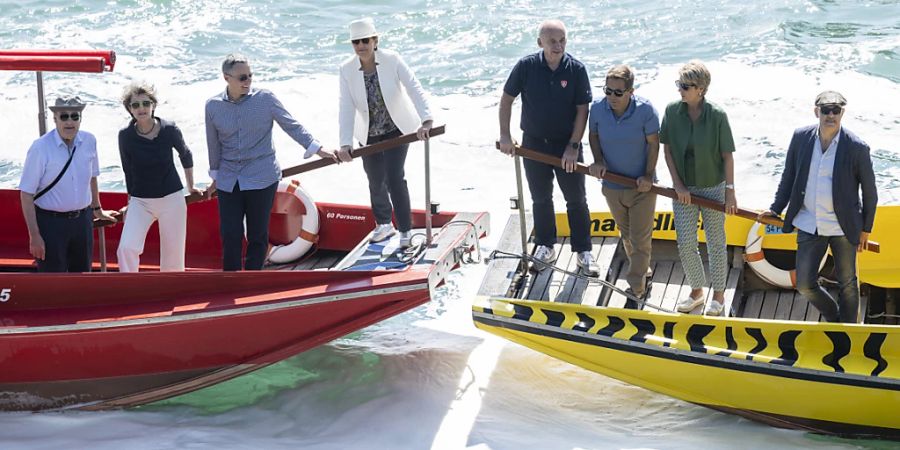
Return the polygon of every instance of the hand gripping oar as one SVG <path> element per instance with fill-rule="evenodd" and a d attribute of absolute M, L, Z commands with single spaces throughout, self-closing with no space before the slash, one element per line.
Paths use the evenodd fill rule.
<path fill-rule="evenodd" d="M 401 145 L 415 142 L 419 140 L 416 133 L 411 133 L 362 147 L 353 150 L 351 154 L 353 158 L 372 155 Z M 288 177 L 338 163 L 331 159 L 323 158 L 318 160 L 285 169 L 281 172 L 283 177 Z M 445 125 L 434 127 L 428 133 L 431 138 L 445 133 Z"/>
<path fill-rule="evenodd" d="M 529 159 L 562 168 L 561 158 L 519 146 L 515 146 L 515 153 Z M 780 227 L 784 224 L 782 219 L 772 216 L 759 217 L 759 212 L 742 208 L 738 208 L 734 215 L 750 220 Z M 691 194 L 691 202 L 703 207 L 725 212 L 725 205 L 719 202 Z M 637 180 L 607 171 L 602 178 L 624 186 L 637 186 Z M 650 191 L 663 196 L 671 198 L 677 201 L 678 197 L 675 189 L 653 184 Z M 575 172 L 590 176 L 589 166 L 582 163 L 576 163 Z M 880 244 L 874 241 L 868 241 L 866 250 L 876 253 L 880 253 Z M 499 141 L 495 145 L 499 150 Z"/>

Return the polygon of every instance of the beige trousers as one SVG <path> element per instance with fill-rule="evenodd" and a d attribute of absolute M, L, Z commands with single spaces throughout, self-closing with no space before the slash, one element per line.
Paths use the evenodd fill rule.
<path fill-rule="evenodd" d="M 611 213 L 617 224 L 625 250 L 629 260 L 629 267 L 625 278 L 634 293 L 641 296 L 644 292 L 645 286 L 645 278 L 650 274 L 649 268 L 656 199 L 657 194 L 649 192 L 639 192 L 635 189 L 613 189 L 603 186 L 602 192 L 606 199 Z"/>

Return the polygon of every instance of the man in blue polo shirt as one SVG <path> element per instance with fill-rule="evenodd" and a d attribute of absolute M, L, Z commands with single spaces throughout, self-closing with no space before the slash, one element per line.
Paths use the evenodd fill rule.
<path fill-rule="evenodd" d="M 533 203 L 536 248 L 533 257 L 547 263 L 555 260 L 554 244 L 557 238 L 553 200 L 553 180 L 555 176 L 566 201 L 571 240 L 572 251 L 577 254 L 577 265 L 583 273 L 589 276 L 598 276 L 598 270 L 591 255 L 590 220 L 585 191 L 585 176 L 574 172 L 577 162 L 583 161 L 581 141 L 586 125 L 588 110 L 592 97 L 588 76 L 583 64 L 565 52 L 566 40 L 566 27 L 559 20 L 547 20 L 540 25 L 537 43 L 543 51 L 521 58 L 513 68 L 505 85 L 500 104 L 500 151 L 511 156 L 515 148 L 510 132 L 512 104 L 518 95 L 522 94 L 522 111 L 520 125 L 523 132 L 522 146 L 561 158 L 562 169 L 528 159 L 523 162 Z"/>
<path fill-rule="evenodd" d="M 657 112 L 648 100 L 634 94 L 634 73 L 628 65 L 617 65 L 607 72 L 604 90 L 605 97 L 591 105 L 589 120 L 589 140 L 594 159 L 590 169 L 592 175 L 599 178 L 603 177 L 607 171 L 636 179 L 636 185 L 626 186 L 604 180 L 602 190 L 620 232 L 624 248 L 629 261 L 629 269 L 625 278 L 633 295 L 643 297 L 647 294 L 653 223 L 656 199 L 656 194 L 649 191 L 655 179 L 655 171 L 659 150 L 659 134 L 660 124 Z"/>

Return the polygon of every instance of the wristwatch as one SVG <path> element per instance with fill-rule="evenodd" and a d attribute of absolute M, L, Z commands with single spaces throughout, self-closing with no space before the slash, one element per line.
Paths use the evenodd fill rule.
<path fill-rule="evenodd" d="M 570 142 L 569 145 L 572 149 L 579 149 L 580 143 L 581 142 Z"/>
<path fill-rule="evenodd" d="M 735 190 L 735 185 L 733 184 L 726 184 L 725 187 L 726 189 Z"/>

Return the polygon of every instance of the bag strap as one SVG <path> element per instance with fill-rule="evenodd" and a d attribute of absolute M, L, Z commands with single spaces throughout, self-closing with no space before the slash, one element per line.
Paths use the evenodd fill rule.
<path fill-rule="evenodd" d="M 34 197 L 35 201 L 42 196 L 51 189 L 58 183 L 69 167 L 74 155 L 75 151 L 77 150 L 77 146 L 73 147 L 73 148 L 65 165 L 61 171 L 53 181 L 52 183 L 37 193 Z"/>

